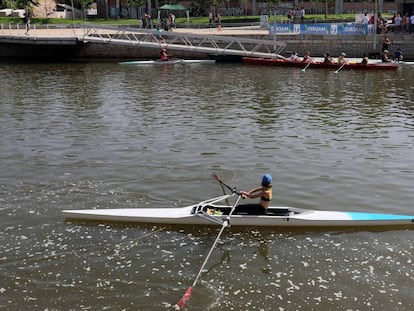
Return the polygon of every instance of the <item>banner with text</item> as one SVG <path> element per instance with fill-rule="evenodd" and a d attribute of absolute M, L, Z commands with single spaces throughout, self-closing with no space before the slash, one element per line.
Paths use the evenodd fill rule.
<path fill-rule="evenodd" d="M 373 33 L 373 25 L 362 24 L 348 23 L 322 24 L 324 23 L 312 24 L 276 24 L 269 23 L 268 26 L 270 35 L 281 34 L 304 34 L 327 35 L 365 35 Z"/>

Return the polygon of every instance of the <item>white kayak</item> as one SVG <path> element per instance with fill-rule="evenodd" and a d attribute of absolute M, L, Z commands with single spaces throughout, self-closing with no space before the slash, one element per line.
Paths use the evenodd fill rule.
<path fill-rule="evenodd" d="M 272 227 L 340 227 L 405 226 L 414 225 L 414 216 L 389 214 L 358 212 L 311 210 L 288 207 L 268 207 L 266 214 L 257 215 L 249 213 L 235 213 L 230 216 L 230 225 L 235 226 Z M 204 201 L 197 204 L 179 208 L 131 208 L 109 209 L 64 210 L 63 214 L 66 219 L 77 220 L 85 220 L 103 222 L 120 222 L 183 225 L 221 225 L 228 216 L 233 207 L 228 204 L 219 204 L 219 203 L 232 197 L 234 194 L 222 196 Z"/>
<path fill-rule="evenodd" d="M 152 60 L 132 61 L 125 61 L 119 63 L 122 65 L 161 65 L 188 64 L 211 64 L 215 63 L 215 60 L 203 59 L 173 59 L 166 61 L 156 60 Z"/>

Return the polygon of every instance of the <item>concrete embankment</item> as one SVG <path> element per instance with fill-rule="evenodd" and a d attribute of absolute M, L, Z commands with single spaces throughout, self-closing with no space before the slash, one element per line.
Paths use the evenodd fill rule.
<path fill-rule="evenodd" d="M 133 45 L 120 45 L 109 43 L 83 42 L 73 29 L 31 29 L 27 35 L 24 30 L 0 32 L 0 58 L 6 59 L 13 58 L 36 60 L 93 60 L 157 58 L 159 54 L 159 48 L 146 48 Z M 376 35 L 376 45 L 374 45 L 374 35 L 364 36 L 300 35 L 287 34 L 269 35 L 267 30 L 256 27 L 247 28 L 225 28 L 220 31 L 214 28 L 206 29 L 176 29 L 175 32 L 189 32 L 204 35 L 219 35 L 245 37 L 263 40 L 273 40 L 284 41 L 287 45 L 282 54 L 295 51 L 302 55 L 309 50 L 313 56 L 321 56 L 328 51 L 335 57 L 342 52 L 346 53 L 348 57 L 360 57 L 364 54 L 373 55 L 380 55 L 384 35 Z M 399 34 L 390 33 L 385 35 L 391 40 L 390 52 L 393 53 L 398 47 L 402 50 L 406 59 L 414 59 L 414 34 L 403 33 Z M 205 58 L 209 55 L 196 52 L 174 50 L 174 56 L 182 58 Z"/>
<path fill-rule="evenodd" d="M 384 38 L 384 35 L 377 35 L 376 42 L 376 46 L 374 46 L 374 36 L 355 36 L 351 35 L 347 36 L 332 36 L 328 35 L 324 36 L 318 35 L 288 35 L 279 37 L 287 43 L 287 47 L 286 51 L 295 51 L 302 55 L 307 51 L 311 51 L 311 55 L 323 56 L 325 52 L 329 52 L 333 56 L 338 56 L 341 52 L 345 52 L 347 56 L 356 58 L 361 57 L 365 54 L 373 58 L 377 58 L 381 57 L 382 46 Z M 414 43 L 413 41 L 414 35 L 404 34 L 390 34 L 386 36 L 391 40 L 390 51 L 392 56 L 399 47 L 403 52 L 406 59 L 414 59 Z"/>
<path fill-rule="evenodd" d="M 296 51 L 300 55 L 302 55 L 309 50 L 313 56 L 322 56 L 328 51 L 334 56 L 338 55 L 342 52 L 346 53 L 348 57 L 356 58 L 361 57 L 365 54 L 374 56 L 375 55 L 380 56 L 385 35 L 391 40 L 390 52 L 393 53 L 398 47 L 402 50 L 406 59 L 414 60 L 414 33 L 412 34 L 405 32 L 397 34 L 391 32 L 386 34 L 368 35 L 364 36 L 358 35 L 344 35 L 340 36 L 326 35 L 308 35 L 286 34 L 269 35 L 267 30 L 254 28 L 246 29 L 230 29 L 219 31 L 215 29 L 194 29 L 193 31 L 199 33 L 216 35 L 247 36 L 255 39 L 284 41 L 287 45 L 284 52 L 288 54 L 292 51 Z M 374 39 L 376 39 L 376 43 L 374 46 Z"/>

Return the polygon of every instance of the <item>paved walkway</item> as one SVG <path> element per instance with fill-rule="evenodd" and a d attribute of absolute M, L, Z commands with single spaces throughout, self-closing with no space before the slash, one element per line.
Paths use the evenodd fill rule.
<path fill-rule="evenodd" d="M 84 33 L 83 29 L 66 29 L 58 28 L 42 29 L 32 28 L 27 34 L 24 28 L 14 29 L 4 28 L 0 30 L 0 35 L 2 36 L 34 38 L 70 38 L 79 37 L 77 38 L 83 37 Z"/>
<path fill-rule="evenodd" d="M 54 38 L 58 37 L 67 38 L 71 38 L 75 37 L 80 38 L 84 37 L 85 30 L 81 28 L 65 28 L 61 27 L 45 29 L 40 29 L 36 28 L 36 25 L 33 25 L 27 35 L 24 28 L 21 24 L 19 28 L 9 28 L 4 24 L 0 31 L 0 36 L 11 36 L 33 38 L 39 37 L 44 38 Z M 259 36 L 268 35 L 269 33 L 267 29 L 262 29 L 258 26 L 251 26 L 249 27 L 229 27 L 220 29 L 214 28 L 177 28 L 172 31 L 176 33 L 190 33 L 204 35 L 212 35 L 235 36 L 239 35 L 242 36 Z"/>
<path fill-rule="evenodd" d="M 268 29 L 263 29 L 258 26 L 252 26 L 248 27 L 222 27 L 221 29 L 215 28 L 178 28 L 173 30 L 173 32 L 188 32 L 196 34 L 211 35 L 225 35 L 229 36 L 240 35 L 246 36 L 247 35 L 268 35 L 269 33 Z"/>

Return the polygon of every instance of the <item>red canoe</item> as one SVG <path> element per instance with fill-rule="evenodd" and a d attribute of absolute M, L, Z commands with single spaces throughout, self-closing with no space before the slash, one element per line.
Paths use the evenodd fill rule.
<path fill-rule="evenodd" d="M 398 64 L 394 63 L 386 62 L 371 63 L 367 64 L 357 63 L 348 63 L 343 66 L 339 64 L 328 64 L 321 62 L 314 62 L 310 64 L 303 62 L 293 62 L 288 60 L 272 58 L 263 58 L 247 57 L 243 57 L 243 62 L 247 64 L 256 64 L 273 66 L 292 67 L 304 68 L 308 69 L 313 68 L 325 68 L 337 70 L 340 69 L 364 69 L 362 70 L 371 69 L 394 70 L 398 68 Z"/>

